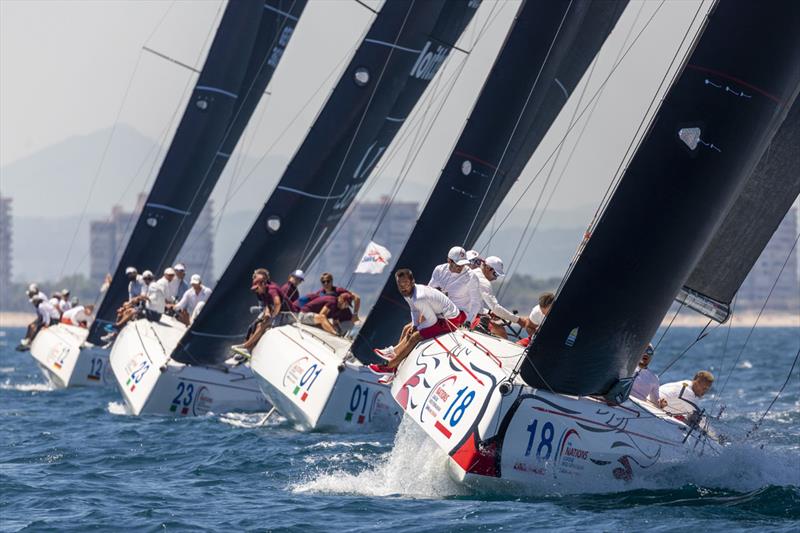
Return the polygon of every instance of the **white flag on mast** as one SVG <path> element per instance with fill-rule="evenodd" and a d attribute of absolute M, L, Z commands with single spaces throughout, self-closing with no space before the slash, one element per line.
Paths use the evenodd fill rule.
<path fill-rule="evenodd" d="M 377 274 L 381 274 L 391 258 L 391 252 L 386 248 L 374 242 L 370 241 L 354 273 Z"/>

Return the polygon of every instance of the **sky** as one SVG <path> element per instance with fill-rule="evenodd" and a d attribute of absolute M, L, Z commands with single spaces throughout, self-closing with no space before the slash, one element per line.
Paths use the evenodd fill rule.
<path fill-rule="evenodd" d="M 132 169 L 140 166 L 142 156 L 115 142 L 114 127 L 130 127 L 149 139 L 168 143 L 197 75 L 143 50 L 145 46 L 200 69 L 225 3 L 221 0 L 171 1 L 1 0 L 0 5 L 0 190 L 13 195 L 15 216 L 61 216 L 108 212 L 117 199 L 130 209 L 138 192 L 147 190 L 158 165 L 120 198 L 119 191 L 135 178 L 110 171 L 116 158 Z M 632 0 L 597 59 L 583 101 L 581 84 L 522 174 L 490 228 L 523 223 L 540 194 L 559 142 L 565 143 L 552 175 L 563 173 L 547 209 L 575 213 L 574 226 L 586 226 L 649 111 L 667 86 L 662 83 L 700 26 L 710 3 L 696 0 L 640 1 Z M 229 212 L 260 209 L 280 176 L 280 164 L 290 159 L 374 15 L 354 0 L 310 0 L 275 76 L 236 151 L 243 164 L 230 164 L 211 197 L 223 217 Z M 404 126 L 390 155 L 384 158 L 360 198 L 374 199 L 390 190 L 400 175 L 405 177 L 397 199 L 423 202 L 458 135 L 519 5 L 518 0 L 485 1 L 458 45 L 471 54 L 453 53 L 422 101 L 427 103 Z M 3 177 L 2 170 L 67 140 L 107 130 L 108 139 L 97 148 L 95 171 L 74 179 L 66 193 L 51 184 L 60 177 L 45 175 L 19 183 Z M 579 146 L 568 158 L 582 130 Z M 380 0 L 369 0 L 372 7 L 380 7 Z M 57 189 L 58 197 L 47 196 Z"/>

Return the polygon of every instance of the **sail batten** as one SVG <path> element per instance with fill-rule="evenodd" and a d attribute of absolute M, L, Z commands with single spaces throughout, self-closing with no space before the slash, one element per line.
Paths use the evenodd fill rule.
<path fill-rule="evenodd" d="M 472 246 L 501 203 L 614 27 L 627 2 L 614 0 L 576 1 L 527 0 L 520 7 L 513 24 L 462 132 L 396 264 L 412 270 L 419 281 L 424 283 L 447 249 L 454 245 Z M 397 333 L 408 318 L 408 308 L 398 293 L 392 277 L 384 285 L 376 304 L 353 343 L 352 352 L 362 363 L 379 362 L 371 349 L 393 343 Z M 468 227 L 470 232 L 462 242 Z"/>
<path fill-rule="evenodd" d="M 173 263 L 213 189 L 260 99 L 292 34 L 294 27 L 308 0 L 229 0 L 191 96 L 152 188 L 96 313 L 97 319 L 90 329 L 88 341 L 100 344 L 104 325 L 114 321 L 116 310 L 127 298 L 126 267 L 133 266 L 141 271 L 150 270 L 158 274 Z M 279 12 L 268 10 L 265 6 L 275 7 Z"/>
<path fill-rule="evenodd" d="M 789 0 L 773 2 L 768 8 L 748 0 L 727 0 L 716 5 L 701 36 L 670 87 L 593 232 L 563 284 L 550 311 L 530 345 L 520 373 L 527 384 L 567 394 L 605 394 L 618 380 L 632 375 L 646 345 L 651 340 L 679 290 L 692 271 L 785 118 L 800 86 L 800 4 Z"/>
<path fill-rule="evenodd" d="M 254 268 L 267 267 L 276 281 L 282 281 L 293 270 L 306 267 L 322 247 L 402 126 L 402 121 L 389 121 L 385 117 L 408 117 L 451 48 L 434 42 L 456 42 L 479 6 L 476 0 L 393 0 L 384 4 L 326 102 L 234 256 L 205 306 L 172 354 L 175 360 L 186 363 L 212 364 L 228 358 L 231 336 L 243 338 L 252 319 L 248 304 L 253 301 L 249 281 Z M 432 68 L 419 68 L 423 62 Z"/>

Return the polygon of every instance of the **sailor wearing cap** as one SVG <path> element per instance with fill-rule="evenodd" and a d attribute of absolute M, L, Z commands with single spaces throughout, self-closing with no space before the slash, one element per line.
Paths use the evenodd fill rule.
<path fill-rule="evenodd" d="M 212 292 L 210 288 L 204 286 L 200 275 L 195 274 L 191 276 L 191 286 L 189 290 L 185 291 L 180 301 L 176 304 L 175 308 L 177 319 L 189 326 L 196 313 L 198 305 L 207 301 Z"/>
<path fill-rule="evenodd" d="M 175 270 L 171 267 L 167 267 L 163 273 L 163 277 L 158 280 L 158 282 L 165 281 L 165 302 L 171 304 L 175 303 L 179 283 L 177 279 Z"/>
<path fill-rule="evenodd" d="M 296 303 L 299 297 L 299 286 L 304 280 L 305 276 L 302 270 L 298 269 L 290 274 L 286 283 L 281 286 L 281 289 L 290 301 Z"/>
<path fill-rule="evenodd" d="M 465 312 L 467 321 L 471 321 L 480 310 L 482 299 L 478 277 L 468 267 L 469 263 L 464 248 L 459 246 L 454 246 L 449 250 L 446 263 L 435 266 L 428 285 L 441 291 L 455 304 L 458 309 Z"/>
<path fill-rule="evenodd" d="M 185 266 L 181 263 L 177 263 L 173 268 L 176 276 L 170 284 L 170 290 L 174 295 L 175 301 L 180 301 L 184 293 L 189 289 L 189 284 L 185 281 L 186 271 Z"/>
<path fill-rule="evenodd" d="M 483 262 L 480 269 L 478 277 L 483 304 L 483 308 L 482 312 L 484 316 L 489 315 L 493 315 L 502 319 L 510 323 L 520 324 L 523 328 L 528 326 L 528 318 L 517 316 L 509 311 L 500 304 L 493 293 L 491 282 L 505 276 L 503 261 L 498 256 L 489 256 Z M 489 320 L 482 320 L 481 324 L 488 328 L 491 333 L 503 338 L 508 338 L 504 327 L 495 324 Z"/>
<path fill-rule="evenodd" d="M 29 300 L 37 296 L 41 297 L 44 301 L 48 300 L 46 294 L 42 291 L 41 291 L 36 283 L 31 283 L 28 287 L 26 293 L 29 299 Z"/>
<path fill-rule="evenodd" d="M 71 310 L 72 306 L 70 298 L 70 291 L 66 288 L 61 291 L 60 295 L 61 295 L 60 307 L 62 314 L 66 311 Z"/>
<path fill-rule="evenodd" d="M 469 268 L 473 270 L 479 269 L 483 262 L 484 261 L 479 252 L 473 249 L 466 252 L 466 258 L 469 262 Z"/>
<path fill-rule="evenodd" d="M 139 296 L 143 295 L 145 292 L 145 284 L 143 280 L 143 276 L 139 276 L 137 269 L 132 266 L 128 266 L 125 271 L 128 281 L 129 279 L 128 290 L 129 301 L 130 301 Z"/>

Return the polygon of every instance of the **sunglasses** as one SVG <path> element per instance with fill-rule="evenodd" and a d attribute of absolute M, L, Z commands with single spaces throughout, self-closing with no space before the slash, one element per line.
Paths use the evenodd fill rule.
<path fill-rule="evenodd" d="M 333 280 L 331 279 L 323 279 L 320 281 L 324 284 L 333 283 Z"/>

